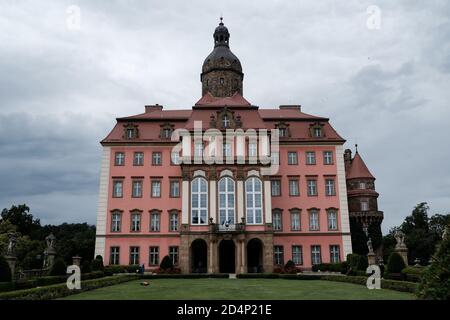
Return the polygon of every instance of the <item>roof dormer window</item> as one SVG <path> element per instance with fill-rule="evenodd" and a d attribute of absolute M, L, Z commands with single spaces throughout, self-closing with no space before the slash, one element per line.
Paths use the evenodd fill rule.
<path fill-rule="evenodd" d="M 174 125 L 173 125 L 169 123 L 165 123 L 159 126 L 161 127 L 160 133 L 160 137 L 161 139 L 170 140 L 173 132 L 174 130 Z"/>
<path fill-rule="evenodd" d="M 138 138 L 138 126 L 134 124 L 129 123 L 124 125 L 124 133 L 123 138 L 127 139 L 129 140 Z"/>
<path fill-rule="evenodd" d="M 230 125 L 230 118 L 229 120 L 228 115 L 225 114 L 222 119 L 222 124 L 224 128 L 228 128 Z"/>

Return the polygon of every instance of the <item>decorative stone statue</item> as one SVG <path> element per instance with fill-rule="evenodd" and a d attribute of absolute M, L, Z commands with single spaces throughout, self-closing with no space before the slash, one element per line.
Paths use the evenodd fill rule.
<path fill-rule="evenodd" d="M 444 230 L 442 235 L 442 239 L 444 240 L 450 235 L 449 232 L 450 226 L 446 226 Z"/>
<path fill-rule="evenodd" d="M 45 238 L 47 245 L 47 250 L 48 254 L 50 252 L 56 251 L 55 250 L 56 237 L 51 233 L 50 235 Z"/>
<path fill-rule="evenodd" d="M 371 238 L 369 236 L 368 242 L 367 240 L 367 245 L 369 252 L 369 253 L 373 253 L 373 247 Z"/>
<path fill-rule="evenodd" d="M 7 249 L 7 255 L 10 256 L 15 256 L 16 251 L 16 247 L 17 239 L 15 234 L 14 233 L 10 233 L 9 236 L 9 243 Z"/>
<path fill-rule="evenodd" d="M 394 236 L 396 240 L 396 248 L 405 248 L 406 246 L 404 242 L 405 236 L 403 232 L 399 230 L 395 232 Z"/>

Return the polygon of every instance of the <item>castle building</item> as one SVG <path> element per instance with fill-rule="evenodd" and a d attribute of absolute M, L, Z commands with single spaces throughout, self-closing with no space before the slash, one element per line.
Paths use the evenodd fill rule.
<path fill-rule="evenodd" d="M 202 96 L 191 109 L 166 110 L 159 104 L 145 106 L 145 113 L 117 119 L 116 125 L 101 143 L 103 147 L 97 220 L 96 255 L 101 255 L 106 264 L 144 264 L 147 270 L 157 269 L 163 257 L 167 256 L 185 273 L 228 273 L 269 272 L 291 260 L 300 268 L 308 270 L 315 264 L 341 262 L 352 250 L 348 202 L 368 200 L 370 209 L 376 202 L 372 177 L 360 175 L 361 166 L 357 157 L 344 161 L 344 140 L 329 123 L 329 119 L 304 113 L 299 105 L 281 105 L 276 109 L 262 109 L 243 98 L 243 73 L 240 61 L 230 50 L 230 33 L 221 21 L 213 34 L 214 48 L 204 61 L 201 74 Z M 364 192 L 352 191 L 355 184 L 365 182 Z M 264 150 L 271 149 L 266 157 L 260 156 Z M 366 207 L 353 211 L 364 214 Z M 211 143 L 217 137 L 221 143 Z"/>

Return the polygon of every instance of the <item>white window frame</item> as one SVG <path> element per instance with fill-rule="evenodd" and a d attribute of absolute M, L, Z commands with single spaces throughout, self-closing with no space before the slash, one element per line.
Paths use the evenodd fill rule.
<path fill-rule="evenodd" d="M 177 212 L 171 212 L 169 215 L 169 224 L 170 232 L 174 232 L 178 231 L 179 219 L 179 213 Z"/>
<path fill-rule="evenodd" d="M 179 261 L 179 247 L 177 246 L 170 246 L 169 249 L 169 256 L 172 261 L 173 266 L 174 265 L 178 265 Z"/>
<path fill-rule="evenodd" d="M 309 179 L 307 180 L 308 192 L 308 196 L 316 196 L 318 195 L 317 190 L 317 180 L 315 179 Z"/>
<path fill-rule="evenodd" d="M 275 180 L 271 180 L 271 196 L 276 197 L 281 196 L 281 180 L 279 179 L 273 179 Z M 278 192 L 275 192 L 276 191 Z"/>
<path fill-rule="evenodd" d="M 330 178 L 327 178 L 325 181 L 325 187 L 326 195 L 328 196 L 332 196 L 336 195 L 335 182 L 335 180 Z"/>
<path fill-rule="evenodd" d="M 297 265 L 303 265 L 303 250 L 301 245 L 293 245 L 292 248 L 292 261 Z"/>
<path fill-rule="evenodd" d="M 312 245 L 311 248 L 311 264 L 313 265 L 317 265 L 322 263 L 321 250 L 321 246 L 319 245 Z"/>
<path fill-rule="evenodd" d="M 142 180 L 134 180 L 132 183 L 132 197 L 134 198 L 138 198 L 142 197 Z"/>
<path fill-rule="evenodd" d="M 169 182 L 170 186 L 170 197 L 177 198 L 181 197 L 180 196 L 180 181 L 176 180 L 172 180 Z M 176 186 L 178 187 L 173 187 Z"/>
<path fill-rule="evenodd" d="M 367 200 L 361 200 L 360 204 L 361 206 L 361 211 L 369 211 L 369 201 Z"/>
<path fill-rule="evenodd" d="M 337 211 L 335 210 L 330 210 L 327 212 L 328 228 L 330 230 L 336 230 L 338 229 L 338 225 L 337 220 L 338 219 L 337 215 Z"/>
<path fill-rule="evenodd" d="M 116 246 L 112 246 L 114 247 L 110 247 L 110 264 L 113 265 L 119 265 L 120 263 L 120 247 Z"/>
<path fill-rule="evenodd" d="M 134 152 L 133 165 L 136 166 L 142 166 L 144 163 L 144 153 L 139 151 L 140 152 Z"/>
<path fill-rule="evenodd" d="M 248 147 L 248 156 L 251 157 L 257 157 L 258 155 L 258 148 L 257 143 L 253 142 L 249 142 Z"/>
<path fill-rule="evenodd" d="M 299 184 L 299 180 L 297 179 L 290 179 L 288 183 L 289 183 L 289 196 L 298 196 L 300 195 Z"/>
<path fill-rule="evenodd" d="M 161 181 L 159 180 L 155 180 L 151 181 L 151 197 L 154 198 L 160 198 L 161 196 Z"/>
<path fill-rule="evenodd" d="M 276 231 L 282 231 L 283 227 L 282 222 L 282 214 L 281 210 L 274 210 L 273 213 L 273 230 Z"/>
<path fill-rule="evenodd" d="M 263 186 L 262 182 L 259 178 L 255 177 L 250 177 L 245 181 L 246 211 L 246 224 L 263 224 L 263 189 L 262 191 Z M 254 190 L 259 182 L 260 190 L 258 191 Z M 260 201 L 259 202 L 255 199 L 259 196 Z M 252 199 L 249 203 L 249 199 L 250 194 Z M 259 216 L 256 214 L 259 210 Z M 251 185 L 251 191 L 249 187 L 250 187 Z M 248 218 L 251 217 L 251 219 Z"/>
<path fill-rule="evenodd" d="M 309 211 L 309 229 L 312 231 L 316 231 L 320 230 L 320 217 L 319 210 L 315 209 Z"/>
<path fill-rule="evenodd" d="M 339 245 L 330 245 L 330 263 L 340 263 L 340 249 Z"/>
<path fill-rule="evenodd" d="M 327 165 L 332 165 L 333 163 L 333 152 L 331 151 L 324 151 L 323 155 L 324 157 L 324 164 Z"/>
<path fill-rule="evenodd" d="M 218 198 L 219 220 L 219 224 L 223 224 L 226 223 L 231 224 L 235 224 L 236 218 L 235 216 L 236 212 L 235 205 L 236 201 L 235 186 L 235 181 L 230 177 L 224 177 L 219 180 L 218 185 Z M 225 203 L 224 206 L 221 202 L 222 195 L 225 199 Z M 229 183 L 231 180 L 231 191 Z M 230 205 L 231 197 L 232 199 L 232 205 Z M 224 212 L 225 216 L 222 216 L 222 212 Z"/>
<path fill-rule="evenodd" d="M 158 165 L 158 166 L 162 165 L 162 153 L 160 152 L 153 152 L 152 155 L 152 165 Z"/>
<path fill-rule="evenodd" d="M 306 164 L 309 165 L 315 165 L 316 163 L 316 156 L 314 151 L 307 151 L 306 154 Z"/>
<path fill-rule="evenodd" d="M 141 230 L 141 213 L 137 212 L 132 212 L 131 215 L 131 231 L 134 232 L 140 232 Z"/>
<path fill-rule="evenodd" d="M 160 218 L 160 213 L 155 211 L 152 211 L 150 214 L 150 232 L 160 232 L 161 219 Z"/>
<path fill-rule="evenodd" d="M 140 247 L 138 246 L 131 246 L 130 249 L 130 265 L 136 265 L 140 263 Z"/>
<path fill-rule="evenodd" d="M 288 151 L 288 165 L 297 165 L 298 163 L 298 156 L 297 152 L 293 151 Z"/>
<path fill-rule="evenodd" d="M 291 222 L 291 230 L 294 231 L 300 231 L 301 229 L 301 218 L 300 211 L 298 210 L 294 210 L 290 212 Z M 296 215 L 297 219 L 294 218 Z M 297 221 L 297 223 L 294 222 Z"/>
<path fill-rule="evenodd" d="M 191 185 L 191 225 L 204 225 L 208 224 L 208 183 L 206 179 L 202 177 L 197 177 L 192 180 Z M 198 206 L 196 207 L 193 206 L 193 200 L 196 196 L 198 203 L 197 201 Z M 194 191 L 194 185 L 198 180 L 198 190 Z M 201 201 L 203 196 L 205 199 L 205 204 L 203 207 Z M 202 191 L 202 182 L 206 187 L 206 191 Z M 203 216 L 204 220 L 202 223 L 202 211 L 206 212 Z M 194 218 L 198 218 L 198 222 L 194 222 Z"/>
<path fill-rule="evenodd" d="M 275 245 L 274 248 L 274 263 L 275 265 L 279 265 L 283 266 L 284 264 L 284 247 L 281 245 Z"/>
<path fill-rule="evenodd" d="M 111 217 L 111 231 L 114 232 L 120 232 L 121 230 L 121 216 L 122 216 L 121 212 L 117 211 L 113 211 Z"/>
<path fill-rule="evenodd" d="M 116 152 L 115 155 L 115 165 L 118 166 L 123 166 L 125 163 L 125 156 L 124 152 Z"/>
<path fill-rule="evenodd" d="M 149 251 L 149 265 L 152 266 L 159 265 L 159 247 L 157 246 L 150 246 Z"/>
<path fill-rule="evenodd" d="M 121 180 L 114 180 L 113 183 L 113 197 L 116 198 L 122 198 L 123 196 L 123 181 Z"/>

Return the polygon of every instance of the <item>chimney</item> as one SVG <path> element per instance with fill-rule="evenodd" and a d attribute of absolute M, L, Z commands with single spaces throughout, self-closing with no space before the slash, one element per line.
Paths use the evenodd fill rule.
<path fill-rule="evenodd" d="M 163 106 L 158 104 L 154 104 L 156 105 L 146 105 L 145 108 L 145 113 L 149 113 L 155 111 L 159 111 L 157 110 L 161 111 L 163 108 Z"/>
<path fill-rule="evenodd" d="M 298 110 L 300 113 L 301 109 L 301 105 L 280 105 L 279 108 L 281 110 L 287 109 Z"/>

